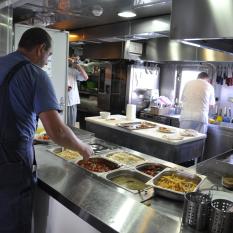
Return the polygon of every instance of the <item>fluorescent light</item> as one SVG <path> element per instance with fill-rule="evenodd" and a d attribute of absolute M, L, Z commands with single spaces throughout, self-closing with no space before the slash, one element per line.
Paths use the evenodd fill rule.
<path fill-rule="evenodd" d="M 124 12 L 120 12 L 119 11 L 118 16 L 128 18 L 135 17 L 136 15 L 137 14 L 131 11 L 122 11 Z"/>
<path fill-rule="evenodd" d="M 179 41 L 184 44 L 193 46 L 198 47 L 202 47 L 198 44 L 197 44 L 184 40 L 183 41 Z"/>

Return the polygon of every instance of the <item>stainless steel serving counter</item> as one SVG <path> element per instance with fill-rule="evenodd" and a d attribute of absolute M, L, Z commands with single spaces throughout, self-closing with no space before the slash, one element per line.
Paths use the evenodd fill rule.
<path fill-rule="evenodd" d="M 135 195 L 123 189 L 116 186 L 110 182 L 87 171 L 70 162 L 68 162 L 52 154 L 48 150 L 52 145 L 36 145 L 35 147 L 38 166 L 38 186 L 50 196 L 51 196 L 71 211 L 77 216 L 96 229 L 101 232 L 148 233 L 175 233 L 182 232 L 187 233 L 198 232 L 188 227 L 183 227 L 181 223 L 182 211 L 182 202 L 175 201 L 155 195 L 154 197 L 142 203 Z M 202 184 L 201 189 L 209 188 L 215 183 L 219 183 L 218 178 L 210 175 L 210 177 Z M 143 154 L 140 155 L 146 158 L 146 159 L 161 163 L 171 167 L 180 167 L 175 164 L 168 162 Z M 193 167 L 192 171 L 196 169 Z M 44 216 L 43 210 L 41 211 Z"/>

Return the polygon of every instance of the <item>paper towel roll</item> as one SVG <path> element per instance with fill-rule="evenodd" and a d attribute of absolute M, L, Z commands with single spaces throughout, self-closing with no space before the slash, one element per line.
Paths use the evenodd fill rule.
<path fill-rule="evenodd" d="M 132 104 L 127 104 L 126 111 L 126 116 L 127 120 L 133 121 L 134 119 L 135 121 L 136 115 L 136 105 Z"/>

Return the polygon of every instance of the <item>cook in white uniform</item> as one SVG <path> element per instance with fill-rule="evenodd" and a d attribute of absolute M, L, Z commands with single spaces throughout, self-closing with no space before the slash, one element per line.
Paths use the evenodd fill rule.
<path fill-rule="evenodd" d="M 68 84 L 67 113 L 67 125 L 70 126 L 75 126 L 77 115 L 77 105 L 80 104 L 80 98 L 78 88 L 77 81 L 86 81 L 88 78 L 88 76 L 84 69 L 82 68 L 80 64 L 76 63 L 78 62 L 74 60 L 76 59 L 69 59 L 68 76 Z"/>
<path fill-rule="evenodd" d="M 198 79 L 190 81 L 185 85 L 182 96 L 183 107 L 181 113 L 180 124 L 180 128 L 189 129 L 193 129 L 205 134 L 207 132 L 208 124 L 208 119 L 209 107 L 215 105 L 215 99 L 214 90 L 213 86 L 209 82 L 209 78 L 207 73 L 202 72 L 198 75 Z"/>

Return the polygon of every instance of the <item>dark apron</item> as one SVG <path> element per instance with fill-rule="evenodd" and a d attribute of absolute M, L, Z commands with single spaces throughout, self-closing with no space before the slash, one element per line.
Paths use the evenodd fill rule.
<path fill-rule="evenodd" d="M 33 185 L 34 183 L 32 169 L 33 165 L 30 158 L 34 158 L 34 151 L 32 143 L 32 140 L 22 140 L 19 136 L 19 132 L 16 126 L 16 117 L 11 105 L 9 98 L 9 83 L 16 72 L 23 66 L 30 62 L 24 61 L 15 65 L 6 76 L 3 83 L 0 87 L 0 161 L 0 233 L 29 233 L 31 230 L 32 204 Z"/>

